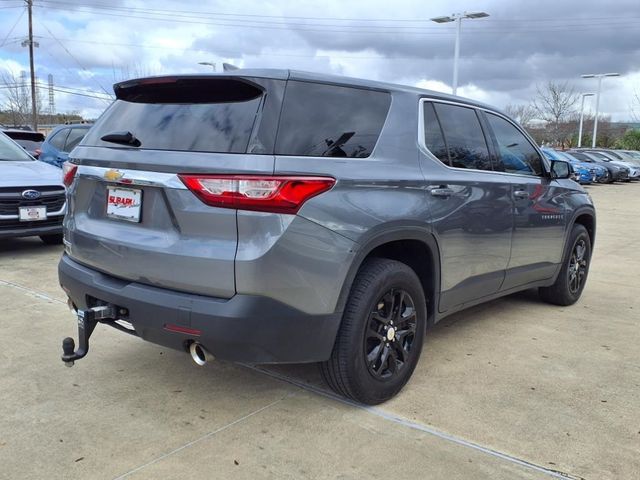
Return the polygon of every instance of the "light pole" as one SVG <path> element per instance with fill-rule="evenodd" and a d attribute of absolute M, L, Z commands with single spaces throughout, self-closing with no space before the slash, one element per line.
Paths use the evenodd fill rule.
<path fill-rule="evenodd" d="M 583 93 L 582 95 L 580 113 L 579 129 L 578 144 L 578 148 L 582 147 L 581 146 L 582 140 L 583 125 L 584 105 L 585 97 L 594 95 L 594 93 Z"/>
<path fill-rule="evenodd" d="M 610 77 L 619 76 L 619 73 L 603 73 L 601 74 L 583 74 L 581 78 L 598 78 L 598 83 L 596 97 L 596 102 L 594 122 L 593 135 L 592 144 L 592 148 L 596 148 L 596 141 L 598 120 L 599 108 L 599 103 L 601 87 L 603 77 Z"/>
<path fill-rule="evenodd" d="M 436 23 L 445 23 L 456 22 L 456 32 L 454 54 L 453 80 L 452 91 L 453 95 L 457 95 L 458 77 L 458 66 L 460 43 L 461 23 L 463 19 L 467 18 L 469 19 L 484 18 L 489 16 L 489 14 L 485 12 L 465 12 L 461 13 L 456 13 L 449 16 L 444 16 L 431 18 L 430 20 Z"/>
<path fill-rule="evenodd" d="M 212 62 L 198 62 L 199 65 L 202 65 L 211 66 L 214 72 L 216 71 L 216 63 Z"/>

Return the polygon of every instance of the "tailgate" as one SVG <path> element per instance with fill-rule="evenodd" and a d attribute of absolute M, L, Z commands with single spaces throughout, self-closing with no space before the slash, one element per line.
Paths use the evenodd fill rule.
<path fill-rule="evenodd" d="M 238 242 L 236 210 L 207 205 L 183 184 L 177 174 L 273 174 L 274 165 L 273 146 L 284 82 L 276 80 L 215 76 L 159 77 L 133 80 L 114 85 L 117 99 L 105 112 L 71 154 L 71 161 L 79 166 L 69 192 L 69 212 L 64 222 L 67 253 L 76 261 L 116 277 L 170 289 L 228 299 L 235 294 L 234 261 Z"/>

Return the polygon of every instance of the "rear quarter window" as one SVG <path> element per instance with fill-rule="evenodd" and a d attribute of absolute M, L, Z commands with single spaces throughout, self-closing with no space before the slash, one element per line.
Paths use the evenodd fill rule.
<path fill-rule="evenodd" d="M 69 152 L 79 144 L 89 130 L 88 128 L 72 128 L 67 138 L 64 151 Z"/>
<path fill-rule="evenodd" d="M 54 133 L 52 137 L 48 139 L 48 143 L 49 143 L 55 148 L 60 151 L 64 150 L 65 141 L 70 130 L 65 128 L 58 131 L 58 132 Z"/>
<path fill-rule="evenodd" d="M 276 155 L 344 157 L 364 158 L 371 154 L 384 124 L 391 101 L 391 96 L 387 92 L 306 82 L 290 81 L 287 85 L 282 113 L 276 143 Z"/>

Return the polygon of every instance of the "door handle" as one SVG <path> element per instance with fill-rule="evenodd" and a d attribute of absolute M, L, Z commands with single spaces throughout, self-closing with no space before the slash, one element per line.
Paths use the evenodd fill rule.
<path fill-rule="evenodd" d="M 441 185 L 437 187 L 431 187 L 428 189 L 430 193 L 432 196 L 445 198 L 454 195 L 454 190 L 445 185 Z"/>
<path fill-rule="evenodd" d="M 528 199 L 529 197 L 529 192 L 525 190 L 515 190 L 513 194 L 514 197 L 520 199 Z"/>

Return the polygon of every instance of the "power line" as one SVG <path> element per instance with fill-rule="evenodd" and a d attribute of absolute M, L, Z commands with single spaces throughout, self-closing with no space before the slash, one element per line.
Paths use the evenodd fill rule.
<path fill-rule="evenodd" d="M 108 100 L 110 104 L 111 99 L 99 95 L 105 95 L 98 92 L 88 93 L 86 91 L 72 87 L 66 87 L 54 86 L 53 90 L 60 93 L 97 99 L 102 100 Z M 5 89 L 18 88 L 23 85 L 20 83 L 5 83 L 4 85 L 0 85 L 0 89 Z M 39 82 L 35 84 L 39 88 L 49 88 L 49 85 Z"/>
<path fill-rule="evenodd" d="M 356 18 L 334 17 L 302 16 L 269 15 L 261 14 L 246 14 L 192 10 L 177 10 L 155 9 L 135 7 L 120 7 L 108 4 L 100 3 L 90 3 L 74 2 L 59 0 L 38 0 L 45 3 L 66 5 L 84 7 L 92 9 L 105 9 L 157 14 L 164 14 L 172 16 L 187 14 L 195 14 L 199 19 L 202 15 L 228 17 L 288 19 L 301 20 L 328 21 L 349 21 L 372 22 L 392 22 L 415 23 L 429 23 L 430 19 L 384 18 L 364 18 L 360 17 Z M 543 18 L 494 18 L 487 22 L 524 22 L 528 23 L 533 22 L 557 22 L 565 24 L 567 20 L 566 18 L 551 17 Z M 583 20 L 600 22 L 603 20 L 619 20 L 621 16 L 608 16 L 606 17 L 584 17 L 572 18 L 572 20 Z M 640 19 L 640 17 L 627 17 L 627 19 L 631 18 Z"/>
<path fill-rule="evenodd" d="M 49 29 L 46 25 L 41 22 L 37 22 L 46 29 L 48 33 L 52 36 L 70 57 L 79 65 L 81 69 L 87 72 L 92 73 L 88 69 L 84 67 L 80 61 L 74 56 L 71 53 L 65 46 Z M 98 80 L 91 76 L 91 79 L 97 84 L 100 89 L 108 95 L 110 95 L 108 91 L 102 86 Z"/>
<path fill-rule="evenodd" d="M 133 14 L 101 12 L 100 15 L 133 19 L 137 19 L 176 23 L 217 26 L 222 27 L 237 27 L 259 29 L 330 33 L 361 34 L 379 34 L 437 36 L 448 36 L 453 35 L 453 30 L 434 29 L 427 27 L 408 26 L 404 27 L 390 26 L 363 26 L 316 24 L 306 24 L 292 25 L 281 22 L 261 22 L 256 26 L 257 21 L 236 19 L 230 20 L 204 21 L 192 16 L 175 13 L 169 17 L 167 13 L 154 16 L 139 14 Z M 631 18 L 621 18 L 616 21 L 592 23 L 582 23 L 547 25 L 540 28 L 531 27 L 525 28 L 513 28 L 501 27 L 494 29 L 484 27 L 480 28 L 469 28 L 465 31 L 477 34 L 487 34 L 532 33 L 565 31 L 570 28 L 574 31 L 592 30 L 596 28 L 629 27 L 636 25 L 637 21 Z M 91 9 L 83 10 L 40 4 L 41 7 L 49 10 L 91 13 Z M 245 23 L 220 23 L 233 21 Z"/>
<path fill-rule="evenodd" d="M 206 51 L 203 49 L 195 49 L 179 47 L 172 47 L 161 45 L 135 44 L 133 43 L 107 42 L 101 41 L 74 39 L 66 39 L 64 38 L 60 40 L 82 43 L 101 45 L 129 47 L 135 47 L 152 49 L 171 50 L 175 50 L 185 52 L 201 52 Z M 333 58 L 356 59 L 381 59 L 390 60 L 413 59 L 416 57 L 397 57 L 389 58 L 381 56 L 359 56 L 353 55 L 349 56 L 337 55 L 297 54 L 275 53 L 268 52 L 267 56 L 286 57 L 313 58 Z M 216 50 L 217 54 L 233 57 L 239 57 L 245 55 L 250 55 L 245 52 L 224 50 L 225 51 Z M 41 36 L 37 38 L 48 38 L 50 37 Z"/>
<path fill-rule="evenodd" d="M 176 14 L 172 17 L 153 17 L 141 15 L 124 14 L 101 12 L 100 15 L 128 18 L 176 23 L 219 26 L 220 27 L 237 27 L 258 29 L 315 32 L 326 33 L 367 34 L 389 34 L 445 36 L 453 35 L 452 31 L 442 29 L 435 31 L 424 27 L 390 27 L 386 26 L 374 27 L 351 27 L 347 25 L 336 26 L 344 29 L 314 28 L 307 27 L 329 27 L 333 25 L 302 25 L 294 26 L 286 24 L 274 25 L 256 25 L 249 23 L 224 23 L 208 21 L 179 19 Z M 477 34 L 538 33 L 545 31 L 553 32 L 558 31 L 564 31 L 568 28 L 572 28 L 574 32 L 581 27 L 590 30 L 597 27 L 609 28 L 613 26 L 621 27 L 635 25 L 635 21 L 631 23 L 615 23 L 605 24 L 601 22 L 597 24 L 576 24 L 550 25 L 543 28 L 516 29 L 512 28 L 490 29 L 486 28 L 480 29 L 467 29 L 467 32 L 472 31 Z M 56 7 L 45 7 L 44 8 L 55 10 L 78 12 L 78 10 Z M 391 31 L 388 29 L 397 29 L 401 28 L 400 31 Z M 619 22 L 629 22 L 625 18 Z M 420 31 L 408 31 L 415 28 Z M 81 12 L 90 13 L 85 11 Z"/>
<path fill-rule="evenodd" d="M 15 22 L 3 40 L 0 44 L 0 48 L 4 46 L 8 39 L 11 34 L 17 25 L 24 15 L 26 8 L 22 7 L 23 9 L 19 16 L 17 18 Z"/>

